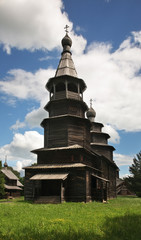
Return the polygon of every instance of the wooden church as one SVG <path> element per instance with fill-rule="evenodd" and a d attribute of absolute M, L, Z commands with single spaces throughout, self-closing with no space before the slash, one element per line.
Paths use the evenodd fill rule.
<path fill-rule="evenodd" d="M 24 187 L 19 180 L 19 179 L 8 166 L 6 159 L 4 165 L 4 166 L 1 170 L 1 171 L 3 174 L 5 182 L 4 184 L 5 192 L 5 197 L 7 198 L 11 198 L 20 197 L 21 195 L 22 190 L 23 192 L 23 187 Z"/>
<path fill-rule="evenodd" d="M 38 203 L 60 203 L 64 201 L 88 202 L 94 200 L 101 201 L 116 197 L 116 175 L 118 171 L 118 167 L 113 160 L 113 155 L 114 147 L 110 146 L 107 141 L 110 136 L 102 131 L 103 124 L 96 122 L 95 119 L 96 114 L 91 104 L 90 109 L 83 100 L 83 94 L 86 89 L 86 85 L 83 79 L 78 78 L 77 73 L 72 58 L 71 49 L 72 41 L 66 29 L 66 34 L 62 41 L 62 45 L 63 49 L 61 58 L 56 72 L 55 77 L 49 79 L 46 85 L 46 87 L 49 92 L 50 97 L 49 101 L 45 107 L 45 110 L 49 112 L 49 117 L 45 119 L 41 122 L 41 125 L 44 129 L 44 147 L 39 149 L 33 150 L 32 152 L 37 155 L 37 165 L 25 167 L 25 200 L 31 200 Z"/>

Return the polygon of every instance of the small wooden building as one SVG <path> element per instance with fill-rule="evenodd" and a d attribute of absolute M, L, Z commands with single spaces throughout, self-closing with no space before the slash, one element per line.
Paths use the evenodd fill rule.
<path fill-rule="evenodd" d="M 87 202 L 95 200 L 101 201 L 116 197 L 116 173 L 118 168 L 113 160 L 113 154 L 114 148 L 108 144 L 108 139 L 110 136 L 102 131 L 103 124 L 95 122 L 95 112 L 91 105 L 89 109 L 87 105 L 83 100 L 83 94 L 86 89 L 86 85 L 83 79 L 78 78 L 77 74 L 71 55 L 71 50 L 72 41 L 66 32 L 66 36 L 62 40 L 63 52 L 56 72 L 55 77 L 49 79 L 46 85 L 50 97 L 49 101 L 45 107 L 45 110 L 49 112 L 49 117 L 43 120 L 41 125 L 44 129 L 44 146 L 45 147 L 31 151 L 37 155 L 37 165 L 31 166 L 25 168 L 25 199 L 37 202 L 48 202 L 79 201 Z"/>
<path fill-rule="evenodd" d="M 134 195 L 136 194 L 132 192 L 128 187 L 126 183 L 123 179 L 117 178 L 116 181 L 116 185 L 117 195 L 122 196 Z"/>
<path fill-rule="evenodd" d="M 8 169 L 8 166 L 6 162 L 5 161 L 4 168 L 1 169 L 1 173 L 2 172 L 4 176 L 5 182 L 4 186 L 5 188 L 6 197 L 17 197 L 21 196 L 21 193 L 23 185 L 20 182 L 18 178 L 12 171 Z"/>

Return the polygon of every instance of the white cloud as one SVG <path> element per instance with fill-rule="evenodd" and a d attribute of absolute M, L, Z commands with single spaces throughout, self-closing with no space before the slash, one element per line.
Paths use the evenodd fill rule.
<path fill-rule="evenodd" d="M 108 133 L 110 136 L 109 142 L 118 144 L 120 141 L 120 137 L 118 133 L 112 126 L 108 125 L 104 125 L 104 129 L 103 127 L 102 132 Z"/>
<path fill-rule="evenodd" d="M 35 161 L 36 157 L 37 156 L 30 152 L 32 150 L 43 147 L 43 139 L 44 139 L 43 135 L 42 135 L 35 131 L 27 131 L 23 134 L 17 133 L 15 134 L 11 143 L 3 146 L 3 147 L 0 148 L 0 156 L 8 156 L 8 160 L 13 161 L 22 161 L 23 163 L 26 162 Z"/>
<path fill-rule="evenodd" d="M 141 96 L 140 92 L 141 86 L 141 76 L 140 72 L 141 68 L 141 48 L 137 46 L 137 39 L 140 39 L 140 31 L 138 34 L 136 31 L 136 41 L 133 34 L 131 39 L 128 43 L 121 46 L 116 51 L 112 51 L 112 47 L 110 44 L 102 43 L 97 43 L 91 44 L 88 48 L 87 52 L 78 57 L 74 56 L 74 60 L 79 77 L 84 79 L 86 83 L 88 88 L 84 94 L 84 99 L 88 104 L 90 98 L 95 99 L 94 108 L 97 114 L 96 121 L 99 121 L 105 124 L 113 125 L 116 130 L 135 131 L 141 131 L 141 107 L 140 109 Z"/>
<path fill-rule="evenodd" d="M 40 123 L 41 123 L 43 119 L 48 117 L 48 112 L 47 112 L 42 108 L 44 107 L 40 107 L 40 108 L 32 110 L 32 111 L 26 114 L 24 122 L 20 122 L 18 119 L 15 124 L 10 127 L 10 129 L 16 131 L 20 129 L 21 128 L 29 127 L 30 128 L 40 127 Z"/>
<path fill-rule="evenodd" d="M 31 112 L 26 115 L 25 120 L 29 126 L 29 127 L 33 128 L 34 127 L 39 127 L 41 122 L 43 119 L 48 117 L 48 113 L 42 108 L 40 107 L 39 109 L 35 109 Z"/>
<path fill-rule="evenodd" d="M 110 44 L 102 43 L 94 43 L 88 46 L 86 53 L 82 53 L 78 55 L 73 54 L 73 57 L 79 77 L 84 79 L 88 87 L 86 92 L 84 94 L 84 99 L 88 104 L 90 98 L 95 99 L 94 107 L 97 113 L 96 120 L 111 126 L 116 130 L 135 131 L 141 131 L 141 107 L 140 109 L 141 96 L 140 92 L 141 86 L 141 76 L 140 72 L 141 68 L 141 49 L 137 43 L 140 42 L 140 32 L 134 32 L 131 36 L 124 41 L 116 51 L 112 51 L 112 47 Z M 34 110 L 25 117 L 27 123 L 29 123 L 30 127 L 38 125 L 42 120 L 42 118 L 47 117 L 46 113 L 43 109 L 48 100 L 48 93 L 45 88 L 45 84 L 49 78 L 54 76 L 55 70 L 50 68 L 46 70 L 40 69 L 34 73 L 29 72 L 19 69 L 9 71 L 9 75 L 7 78 L 0 82 L 0 90 L 10 96 L 22 99 L 34 99 L 40 103 L 40 108 Z M 111 141 L 119 141 L 118 135 Z M 37 119 L 32 118 L 33 116 Z"/>
<path fill-rule="evenodd" d="M 24 122 L 20 122 L 18 119 L 15 124 L 10 127 L 11 130 L 19 130 L 17 129 L 25 127 L 25 123 Z"/>
<path fill-rule="evenodd" d="M 85 29 L 84 28 L 77 25 L 75 29 L 77 33 L 78 32 L 85 32 Z"/>
<path fill-rule="evenodd" d="M 127 178 L 130 176 L 133 176 L 130 174 L 120 174 L 120 178 L 122 179 Z"/>
<path fill-rule="evenodd" d="M 43 69 L 40 69 L 34 73 L 23 71 L 25 70 L 19 69 L 15 69 L 11 70 L 8 72 L 8 76 L 2 81 L 0 81 L 0 91 L 3 92 L 8 95 L 19 99 L 33 99 L 39 102 L 41 102 L 47 100 L 48 93 L 45 88 L 45 85 L 49 78 L 55 74 L 55 70 L 48 68 L 47 70 Z"/>
<path fill-rule="evenodd" d="M 129 155 L 124 155 L 116 153 L 114 153 L 114 159 L 115 161 L 118 166 L 122 166 L 131 165 L 133 161 L 133 157 L 135 156 Z"/>
<path fill-rule="evenodd" d="M 48 92 L 45 88 L 45 86 L 49 78 L 55 75 L 55 70 L 53 69 L 48 68 L 47 70 L 45 69 L 40 69 L 34 73 L 23 71 L 25 70 L 19 69 L 15 69 L 8 72 L 9 75 L 2 81 L 0 81 L 0 90 L 1 92 L 6 94 L 9 96 L 9 100 L 6 99 L 6 104 L 7 102 L 13 106 L 13 102 L 14 100 L 14 107 L 15 105 L 16 99 L 22 99 L 24 100 L 33 99 L 40 103 L 40 107 L 37 109 L 35 109 L 28 113 L 25 117 L 25 122 L 20 122 L 18 119 L 15 124 L 11 126 L 11 129 L 16 130 L 20 128 L 25 127 L 26 125 L 32 128 L 35 127 L 39 127 L 42 120 L 48 116 L 48 114 L 44 109 L 44 107 L 48 101 Z M 13 98 L 13 101 L 10 100 Z"/>
<path fill-rule="evenodd" d="M 0 43 L 4 45 L 4 50 L 10 55 L 11 48 L 14 47 L 21 49 L 35 50 L 36 49 L 46 49 L 51 50 L 54 48 L 60 48 L 60 40 L 64 34 L 64 27 L 66 24 L 70 26 L 70 31 L 73 25 L 64 9 L 62 0 L 39 0 L 41 1 L 33 0 L 11 0 L 13 1 L 6 0 L 2 0 L 0 4 Z M 76 36 L 72 30 L 74 42 L 75 49 L 82 51 L 81 47 L 85 48 L 86 41 L 81 37 Z"/>
<path fill-rule="evenodd" d="M 34 162 L 35 164 L 36 160 L 20 160 L 22 161 L 17 161 L 16 164 L 16 166 L 12 167 L 17 171 L 21 173 L 19 174 L 23 177 L 25 174 L 25 170 L 22 168 L 29 166 L 31 166 Z"/>

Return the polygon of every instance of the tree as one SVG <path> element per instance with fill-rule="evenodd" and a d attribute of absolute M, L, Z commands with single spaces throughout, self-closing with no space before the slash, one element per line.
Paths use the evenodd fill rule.
<path fill-rule="evenodd" d="M 4 182 L 4 176 L 2 172 L 1 171 L 2 167 L 2 163 L 0 160 L 0 198 L 2 198 L 5 194 L 5 189 L 4 191 L 5 187 L 4 189 L 4 184 L 5 180 Z"/>
<path fill-rule="evenodd" d="M 133 191 L 135 192 L 138 197 L 141 197 L 141 150 L 138 154 L 137 153 L 135 158 L 134 156 L 133 163 L 129 168 L 129 172 L 130 170 L 131 175 L 128 179 L 128 182 Z"/>

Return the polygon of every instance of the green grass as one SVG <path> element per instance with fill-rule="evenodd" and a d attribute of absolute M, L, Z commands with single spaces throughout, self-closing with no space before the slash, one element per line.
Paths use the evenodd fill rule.
<path fill-rule="evenodd" d="M 32 204 L 21 199 L 13 200 L 6 202 L 0 202 L 0 240 L 71 240 L 135 240 L 141 240 L 141 198 L 125 197 L 109 200 L 107 204 L 95 202 L 84 204 L 86 203 L 67 203 L 55 205 L 47 204 Z"/>

